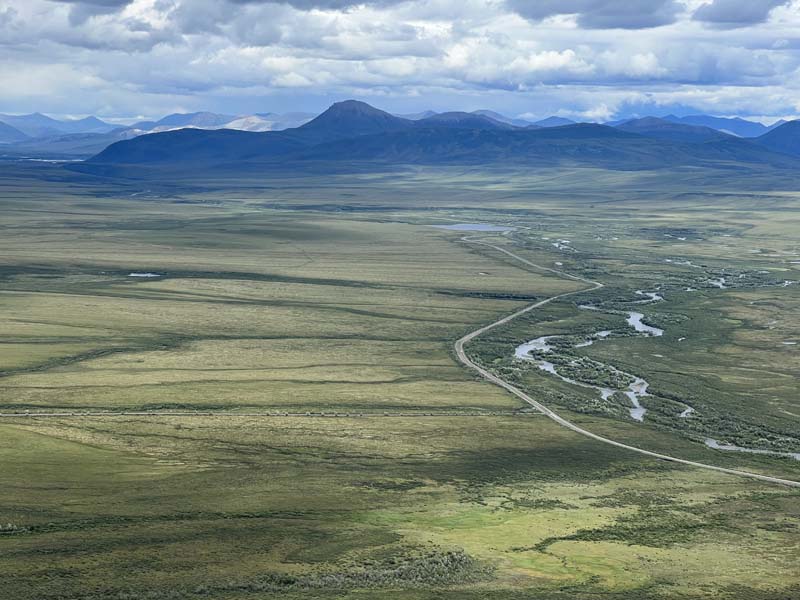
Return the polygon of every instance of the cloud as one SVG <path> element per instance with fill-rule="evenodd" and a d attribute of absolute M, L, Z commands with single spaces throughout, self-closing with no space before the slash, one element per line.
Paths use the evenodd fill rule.
<path fill-rule="evenodd" d="M 84 6 L 93 8 L 99 11 L 106 11 L 117 10 L 122 8 L 133 2 L 133 0 L 52 0 L 50 1 L 77 6 Z"/>
<path fill-rule="evenodd" d="M 779 6 L 787 5 L 790 0 L 714 0 L 709 4 L 702 6 L 694 13 L 694 19 L 716 27 L 731 28 L 738 28 L 766 21 L 771 11 Z"/>
<path fill-rule="evenodd" d="M 541 20 L 551 16 L 577 14 L 577 23 L 580 27 L 592 29 L 610 29 L 614 28 L 633 29 L 651 28 L 675 22 L 682 5 L 673 0 L 507 0 L 507 5 L 523 17 L 535 20 Z"/>
<path fill-rule="evenodd" d="M 800 47 L 795 36 L 800 24 L 800 1 L 771 14 L 726 1 L 725 19 L 756 23 L 732 26 L 703 21 L 720 9 L 720 0 L 453 0 L 0 0 L 0 71 L 8 93 L 0 96 L 0 112 L 44 111 L 73 114 L 101 111 L 104 116 L 146 115 L 156 117 L 174 110 L 211 110 L 234 113 L 322 109 L 332 101 L 356 96 L 395 111 L 493 108 L 502 112 L 614 117 L 676 105 L 723 114 L 757 110 L 759 114 L 791 115 L 800 98 Z M 757 24 L 769 15 L 769 27 Z"/>
<path fill-rule="evenodd" d="M 84 23 L 89 19 L 97 15 L 112 13 L 122 9 L 134 0 L 52 0 L 52 1 L 71 5 L 70 18 L 70 22 L 74 25 L 79 25 Z"/>

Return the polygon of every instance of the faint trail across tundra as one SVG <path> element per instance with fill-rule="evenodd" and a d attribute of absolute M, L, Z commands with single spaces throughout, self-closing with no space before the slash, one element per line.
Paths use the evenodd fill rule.
<path fill-rule="evenodd" d="M 469 358 L 465 350 L 465 345 L 488 331 L 492 330 L 536 309 L 565 297 L 599 289 L 605 286 L 601 283 L 533 263 L 499 246 L 482 241 L 472 236 L 461 237 L 462 242 L 484 246 L 502 253 L 521 263 L 542 271 L 550 272 L 562 277 L 588 284 L 590 287 L 554 296 L 537 302 L 470 333 L 457 340 L 454 345 L 456 354 L 461 363 L 476 371 L 485 379 L 503 388 L 538 410 L 556 423 L 586 437 L 647 456 L 690 466 L 792 487 L 800 488 L 800 482 L 776 477 L 721 467 L 679 458 L 650 451 L 597 435 L 565 419 L 523 391 L 477 364 Z"/>

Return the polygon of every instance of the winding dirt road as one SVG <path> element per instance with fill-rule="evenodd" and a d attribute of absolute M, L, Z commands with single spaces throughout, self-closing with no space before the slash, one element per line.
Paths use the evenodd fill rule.
<path fill-rule="evenodd" d="M 523 315 L 559 299 L 605 287 L 601 283 L 533 263 L 499 246 L 475 239 L 471 235 L 460 239 L 466 243 L 480 245 L 491 248 L 508 256 L 521 263 L 542 271 L 550 272 L 562 277 L 588 284 L 590 287 L 554 296 L 535 303 L 466 335 L 455 342 L 455 352 L 460 362 L 479 373 L 483 378 L 505 389 L 533 407 L 558 424 L 579 434 L 604 443 L 654 458 L 690 466 L 792 487 L 800 488 L 800 482 L 776 477 L 721 467 L 683 459 L 650 451 L 613 440 L 593 433 L 565 419 L 523 391 L 472 361 L 465 352 L 465 345 L 486 332 L 510 322 Z"/>

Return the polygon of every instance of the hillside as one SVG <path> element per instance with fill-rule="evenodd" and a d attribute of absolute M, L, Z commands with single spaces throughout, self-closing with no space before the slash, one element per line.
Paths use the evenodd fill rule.
<path fill-rule="evenodd" d="M 714 141 L 719 141 L 732 137 L 726 134 L 711 128 L 703 126 L 688 125 L 680 123 L 676 123 L 653 117 L 644 118 L 624 122 L 616 126 L 617 129 L 653 138 L 678 142 L 699 143 Z"/>
<path fill-rule="evenodd" d="M 757 143 L 770 150 L 800 157 L 800 121 L 790 121 L 772 130 L 756 139 Z"/>
<path fill-rule="evenodd" d="M 264 160 L 287 154 L 300 149 L 303 145 L 279 132 L 258 133 L 233 130 L 221 130 L 209 131 L 197 129 L 181 129 L 174 131 L 141 136 L 134 139 L 113 144 L 89 160 L 94 163 L 125 164 L 191 163 L 198 164 L 221 163 L 251 160 Z"/>
<path fill-rule="evenodd" d="M 751 121 L 736 117 L 732 118 L 722 117 L 718 117 L 707 115 L 691 115 L 682 117 L 678 117 L 674 115 L 667 115 L 662 119 L 678 124 L 705 127 L 739 137 L 748 138 L 753 138 L 762 135 L 770 129 L 758 122 Z"/>
<path fill-rule="evenodd" d="M 416 121 L 415 125 L 418 127 L 429 128 L 449 128 L 472 129 L 488 129 L 511 130 L 516 127 L 509 123 L 501 121 L 484 114 L 469 113 L 461 112 L 447 112 L 431 116 L 427 118 Z"/>
<path fill-rule="evenodd" d="M 653 169 L 710 163 L 767 165 L 780 168 L 797 168 L 798 161 L 763 146 L 706 128 L 671 123 L 660 119 L 643 119 L 613 127 L 591 124 L 578 124 L 545 128 L 520 128 L 472 113 L 443 113 L 416 121 L 400 118 L 360 102 L 348 101 L 335 104 L 321 115 L 303 126 L 281 132 L 252 133 L 239 131 L 186 129 L 140 137 L 114 144 L 90 160 L 90 164 L 131 165 L 186 165 L 221 166 L 234 170 L 247 164 L 268 164 L 286 169 L 302 168 L 317 161 L 349 170 L 357 163 L 407 164 L 572 165 L 596 166 L 619 170 Z"/>
<path fill-rule="evenodd" d="M 28 136 L 18 129 L 0 121 L 0 143 L 4 144 L 22 141 L 29 138 Z"/>

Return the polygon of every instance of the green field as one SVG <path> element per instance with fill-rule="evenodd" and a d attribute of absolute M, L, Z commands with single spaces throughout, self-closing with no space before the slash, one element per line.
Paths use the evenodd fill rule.
<path fill-rule="evenodd" d="M 0 413 L 29 415 L 0 418 L 0 598 L 92 600 L 311 598 L 617 600 L 719 599 L 783 600 L 800 596 L 800 496 L 795 489 L 660 461 L 596 442 L 563 428 L 457 363 L 453 347 L 456 338 L 536 301 L 589 286 L 518 262 L 498 251 L 460 239 L 467 233 L 431 228 L 432 224 L 489 223 L 515 227 L 509 234 L 469 233 L 543 266 L 603 282 L 604 289 L 567 296 L 489 333 L 468 345 L 469 355 L 585 429 L 635 446 L 709 464 L 800 480 L 800 462 L 782 454 L 800 452 L 800 286 L 800 247 L 800 197 L 752 182 L 725 186 L 720 174 L 673 173 L 615 173 L 590 170 L 524 174 L 420 169 L 393 173 L 263 179 L 150 182 L 93 179 L 51 167 L 4 167 L 0 182 Z M 599 381 L 615 368 L 648 381 L 644 422 L 632 421 L 623 395 L 602 402 L 593 389 L 571 385 L 513 356 L 516 345 L 547 334 L 577 342 L 600 330 L 613 332 L 592 346 L 560 345 L 557 359 L 587 381 Z M 634 336 L 622 313 L 636 309 L 664 336 Z M 712 450 L 705 438 L 774 454 Z M 637 291 L 657 291 L 665 301 L 636 305 Z"/>

